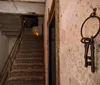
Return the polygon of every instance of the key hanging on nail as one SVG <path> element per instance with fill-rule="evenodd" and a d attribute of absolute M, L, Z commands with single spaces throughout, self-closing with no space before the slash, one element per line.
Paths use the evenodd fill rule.
<path fill-rule="evenodd" d="M 85 63 L 85 67 L 91 66 L 91 71 L 94 72 L 95 72 L 95 54 L 94 56 L 95 53 L 94 40 L 95 37 L 99 34 L 100 30 L 100 19 L 97 15 L 96 17 L 96 13 L 97 9 L 95 8 L 94 8 L 92 13 L 90 15 L 83 23 L 81 27 L 81 37 L 82 37 L 81 41 L 84 45 L 85 53 L 84 52 Z M 95 35 L 91 35 L 91 37 L 85 37 L 83 34 L 83 28 L 84 24 L 91 18 L 96 18 L 99 22 L 99 27 L 97 33 Z M 89 53 L 89 49 L 90 51 L 90 56 Z"/>

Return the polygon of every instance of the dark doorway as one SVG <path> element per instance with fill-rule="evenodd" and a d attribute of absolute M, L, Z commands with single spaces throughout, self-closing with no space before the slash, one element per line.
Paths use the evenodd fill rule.
<path fill-rule="evenodd" d="M 55 17 L 54 15 L 49 26 L 49 85 L 56 85 L 56 47 L 55 49 L 56 45 L 55 32 Z"/>
<path fill-rule="evenodd" d="M 36 16 L 24 15 L 23 18 L 24 16 L 25 26 L 27 28 L 32 28 L 34 26 L 38 26 L 38 16 Z"/>

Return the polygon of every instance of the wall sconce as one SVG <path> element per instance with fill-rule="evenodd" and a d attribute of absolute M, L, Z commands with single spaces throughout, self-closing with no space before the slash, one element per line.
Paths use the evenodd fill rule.
<path fill-rule="evenodd" d="M 96 17 L 96 12 L 97 8 L 95 8 L 93 9 L 93 13 L 91 13 L 89 17 L 84 21 L 81 27 L 81 37 L 82 37 L 81 41 L 84 45 L 85 49 L 84 59 L 85 57 L 85 67 L 88 68 L 86 67 L 91 66 L 91 71 L 94 72 L 95 72 L 95 57 L 94 52 L 95 54 L 94 48 L 95 50 L 94 43 L 94 38 L 99 34 L 100 30 L 100 19 L 97 15 Z M 99 23 L 99 27 L 97 33 L 93 36 L 92 34 L 91 37 L 85 37 L 83 34 L 83 28 L 84 24 L 91 18 L 95 18 L 98 19 Z M 90 47 L 90 57 L 89 55 L 89 51 L 88 53 L 89 49 Z"/>

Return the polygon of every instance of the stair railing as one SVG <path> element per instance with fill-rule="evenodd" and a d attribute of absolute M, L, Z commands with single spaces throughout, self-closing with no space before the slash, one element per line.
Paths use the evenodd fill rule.
<path fill-rule="evenodd" d="M 20 32 L 16 40 L 14 45 L 11 50 L 10 54 L 9 54 L 4 66 L 0 74 L 0 85 L 4 85 L 8 76 L 8 75 L 11 70 L 11 68 L 15 58 L 16 58 L 16 54 L 17 54 L 22 40 L 23 39 L 24 31 L 24 26 L 20 31 Z"/>

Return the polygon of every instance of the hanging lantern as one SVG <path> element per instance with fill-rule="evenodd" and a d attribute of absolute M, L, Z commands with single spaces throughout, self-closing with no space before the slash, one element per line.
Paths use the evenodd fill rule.
<path fill-rule="evenodd" d="M 38 27 L 39 26 L 33 26 L 32 30 L 32 34 L 36 36 L 39 36 Z"/>

